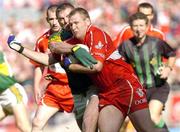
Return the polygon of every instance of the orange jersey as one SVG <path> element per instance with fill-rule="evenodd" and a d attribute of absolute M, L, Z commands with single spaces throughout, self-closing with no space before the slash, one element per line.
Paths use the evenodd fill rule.
<path fill-rule="evenodd" d="M 126 28 L 125 26 L 117 36 L 113 42 L 114 46 L 117 47 L 124 41 L 129 39 L 134 36 L 130 26 L 126 26 Z M 147 33 L 147 35 L 154 37 L 156 37 L 162 40 L 165 40 L 165 36 L 163 32 L 155 28 L 154 29 L 152 25 L 150 26 L 149 27 Z"/>
<path fill-rule="evenodd" d="M 56 63 L 47 67 L 47 71 L 46 72 L 48 73 L 45 73 L 45 77 L 47 75 L 51 75 L 52 78 L 53 76 L 53 78 L 65 83 L 69 83 L 68 82 L 67 76 L 65 71 L 61 66 L 59 63 Z M 37 41 L 35 47 L 35 51 L 44 53 L 49 54 L 50 52 L 48 48 L 48 40 L 50 35 L 51 35 L 50 31 L 48 31 L 42 35 Z M 35 62 L 31 60 L 31 62 L 37 67 L 42 65 L 40 64 Z M 59 60 L 60 58 L 61 57 L 57 55 L 56 58 L 57 56 Z"/>
<path fill-rule="evenodd" d="M 50 35 L 50 31 L 45 32 L 41 37 L 40 36 L 36 42 L 35 49 L 34 50 L 38 52 L 47 53 L 48 51 L 48 40 Z M 37 67 L 40 66 L 41 66 L 41 64 L 34 62 L 36 61 L 31 60 L 30 61 L 33 65 Z"/>

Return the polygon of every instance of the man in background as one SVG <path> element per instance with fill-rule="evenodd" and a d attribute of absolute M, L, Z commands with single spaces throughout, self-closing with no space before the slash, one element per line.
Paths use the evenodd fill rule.
<path fill-rule="evenodd" d="M 140 12 L 146 15 L 148 19 L 148 27 L 146 33 L 147 35 L 158 38 L 162 40 L 165 40 L 165 36 L 163 32 L 158 29 L 153 27 L 152 22 L 154 18 L 155 14 L 155 11 L 153 7 L 150 3 L 146 2 L 143 2 L 138 5 L 138 12 Z M 159 123 L 162 117 L 162 112 L 165 106 L 161 104 L 158 105 L 157 102 L 152 100 L 152 101 L 148 103 L 150 103 L 149 107 L 150 109 L 151 117 L 154 123 L 158 126 Z M 128 26 L 124 27 L 117 36 L 114 41 L 114 44 L 117 48 L 123 42 L 133 37 L 134 35 L 134 34 L 129 24 Z M 164 58 L 162 58 L 164 62 L 168 61 Z"/>
<path fill-rule="evenodd" d="M 165 36 L 163 32 L 158 29 L 153 27 L 152 23 L 152 19 L 153 20 L 155 15 L 155 11 L 153 7 L 150 3 L 146 2 L 142 2 L 144 3 L 140 3 L 138 6 L 138 12 L 144 13 L 147 16 L 148 20 L 148 28 L 147 33 L 148 35 L 156 37 L 160 39 L 165 40 Z M 129 39 L 130 38 L 134 36 L 133 32 L 130 26 L 130 25 L 126 26 L 120 31 L 120 32 L 117 36 L 114 41 L 114 45 L 117 47 L 124 41 Z"/>
<path fill-rule="evenodd" d="M 53 64 L 47 67 L 43 65 L 33 62 L 35 64 L 35 68 L 34 89 L 34 93 L 36 101 L 38 105 L 37 111 L 35 116 L 33 120 L 33 131 L 42 131 L 44 127 L 47 122 L 53 115 L 59 111 L 64 112 L 64 111 L 68 112 L 72 112 L 74 104 L 73 99 L 71 92 L 71 90 L 68 85 L 68 79 L 65 71 L 61 66 L 59 63 Z M 57 5 L 52 5 L 48 7 L 47 12 L 47 17 L 46 19 L 50 27 L 50 29 L 46 32 L 37 40 L 35 48 L 35 51 L 40 52 L 47 54 L 51 53 L 50 52 L 48 48 L 48 41 L 52 38 L 50 38 L 52 34 L 58 34 L 61 30 L 58 20 L 56 16 Z M 48 81 L 48 84 L 46 84 L 45 89 L 40 87 L 40 85 L 42 78 L 43 78 Z M 43 83 L 46 81 L 42 82 Z"/>
<path fill-rule="evenodd" d="M 166 80 L 168 77 L 174 65 L 175 61 L 175 53 L 173 49 L 164 41 L 155 37 L 145 34 L 148 29 L 148 20 L 146 16 L 142 13 L 138 12 L 130 17 L 130 22 L 131 28 L 134 34 L 135 35 L 128 40 L 124 41 L 123 41 L 121 45 L 119 47 L 119 52 L 127 62 L 131 64 L 139 78 L 142 84 L 146 89 L 147 93 L 147 99 L 148 101 L 151 114 L 151 117 L 156 127 L 163 131 L 169 132 L 164 121 L 162 118 L 162 110 L 164 109 L 166 101 L 167 101 L 170 88 Z M 166 58 L 167 60 L 167 64 L 163 64 L 162 58 Z"/>

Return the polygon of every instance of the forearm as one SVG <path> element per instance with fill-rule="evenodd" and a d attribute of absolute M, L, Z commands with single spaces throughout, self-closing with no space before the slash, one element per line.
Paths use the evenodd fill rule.
<path fill-rule="evenodd" d="M 12 33 L 8 38 L 7 42 L 9 47 L 19 53 L 30 59 L 32 59 L 32 60 L 42 64 L 45 65 L 53 64 L 55 61 L 55 60 L 51 54 L 48 55 L 48 54 L 43 53 L 34 51 L 30 49 L 26 48 L 21 45 L 21 43 L 16 40 L 14 35 Z"/>
<path fill-rule="evenodd" d="M 53 52 L 57 54 L 64 54 L 71 53 L 71 49 L 75 46 L 70 44 L 69 44 L 65 42 L 62 42 L 58 43 L 51 43 L 49 46 L 49 47 L 52 53 Z"/>
<path fill-rule="evenodd" d="M 37 52 L 27 48 L 24 48 L 24 49 L 21 54 L 28 58 L 33 60 L 34 61 L 35 61 L 44 65 L 49 65 L 55 63 L 55 60 L 51 54 L 47 54 L 39 52 Z"/>
<path fill-rule="evenodd" d="M 95 69 L 91 69 L 83 66 L 79 64 L 72 64 L 69 66 L 69 70 L 76 73 L 91 73 L 89 74 L 93 73 L 96 73 L 96 70 Z"/>
<path fill-rule="evenodd" d="M 175 59 L 177 58 L 174 57 L 169 57 L 168 60 L 168 62 L 162 70 L 161 69 L 160 75 L 162 76 L 159 76 L 163 79 L 167 79 L 168 78 L 170 73 L 172 70 L 175 63 Z"/>
<path fill-rule="evenodd" d="M 69 70 L 73 72 L 79 73 L 83 73 L 92 74 L 100 72 L 102 69 L 102 64 L 103 63 L 99 62 L 96 64 L 92 66 L 94 67 L 90 68 L 86 67 L 80 64 L 70 64 L 69 66 Z"/>

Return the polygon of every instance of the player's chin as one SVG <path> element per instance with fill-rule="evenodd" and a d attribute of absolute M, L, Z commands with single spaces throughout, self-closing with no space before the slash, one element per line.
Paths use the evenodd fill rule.
<path fill-rule="evenodd" d="M 58 27 L 53 27 L 52 30 L 54 32 L 59 32 L 60 30 L 60 28 Z"/>
<path fill-rule="evenodd" d="M 75 38 L 80 39 L 81 39 L 81 36 L 79 34 L 75 33 L 74 34 Z"/>

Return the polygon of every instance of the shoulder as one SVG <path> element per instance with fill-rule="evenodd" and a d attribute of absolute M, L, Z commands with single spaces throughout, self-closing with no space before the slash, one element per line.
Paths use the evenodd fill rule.
<path fill-rule="evenodd" d="M 159 38 L 163 40 L 165 40 L 165 34 L 160 30 L 156 28 L 152 27 L 151 26 L 150 30 L 152 34 L 152 36 L 158 37 Z"/>
<path fill-rule="evenodd" d="M 159 34 L 164 35 L 164 33 L 160 30 L 156 28 L 151 28 L 151 30 L 158 33 Z"/>
<path fill-rule="evenodd" d="M 38 38 L 36 44 L 40 43 L 46 39 L 50 36 L 50 30 L 49 30 L 46 32 Z"/>
<path fill-rule="evenodd" d="M 122 28 L 121 33 L 130 32 L 131 30 L 131 29 L 130 25 L 126 25 L 126 26 Z"/>
<path fill-rule="evenodd" d="M 124 41 L 134 36 L 130 26 L 128 25 L 126 26 L 120 31 L 119 36 L 121 40 L 122 38 L 122 41 Z"/>
<path fill-rule="evenodd" d="M 159 38 L 155 36 L 153 36 L 147 35 L 147 43 L 151 43 L 151 45 L 159 45 L 160 46 L 165 44 L 166 42 L 160 38 Z"/>
<path fill-rule="evenodd" d="M 148 41 L 164 41 L 159 38 L 155 36 L 148 35 L 146 36 L 148 39 Z"/>
<path fill-rule="evenodd" d="M 108 38 L 109 40 L 110 36 L 110 35 L 102 29 L 98 27 L 94 26 L 90 26 L 88 31 L 87 32 L 87 36 L 89 34 L 95 36 L 95 38 L 99 37 L 98 38 L 104 37 L 102 38 Z"/>
<path fill-rule="evenodd" d="M 90 32 L 88 33 L 93 32 L 102 32 L 102 31 L 99 27 L 92 25 L 91 24 L 88 28 L 87 32 Z"/>
<path fill-rule="evenodd" d="M 48 39 L 50 35 L 50 31 L 48 31 L 46 32 L 37 39 L 34 49 L 37 51 L 41 51 L 42 52 L 46 50 L 48 46 Z"/>
<path fill-rule="evenodd" d="M 87 33 L 91 33 L 89 34 L 96 33 L 106 33 L 104 30 L 99 27 L 92 25 L 90 25 L 87 30 Z"/>

